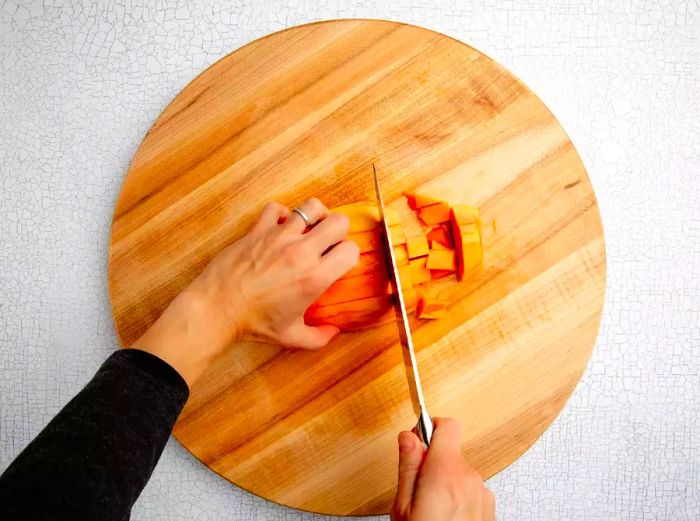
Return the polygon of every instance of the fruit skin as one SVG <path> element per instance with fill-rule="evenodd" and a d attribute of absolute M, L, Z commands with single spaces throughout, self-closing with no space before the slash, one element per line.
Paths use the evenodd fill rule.
<path fill-rule="evenodd" d="M 344 213 L 350 220 L 348 239 L 357 242 L 361 253 L 357 264 L 347 273 L 331 285 L 306 311 L 304 316 L 306 324 L 313 325 L 331 324 L 345 331 L 361 329 L 375 326 L 379 323 L 394 319 L 391 303 L 390 286 L 387 276 L 378 211 L 375 203 L 361 202 L 332 209 L 331 212 Z M 403 291 L 403 296 L 408 309 L 415 310 L 417 299 L 413 285 L 405 234 L 398 213 L 391 209 L 387 209 L 384 214 L 390 227 L 390 234 Z"/>

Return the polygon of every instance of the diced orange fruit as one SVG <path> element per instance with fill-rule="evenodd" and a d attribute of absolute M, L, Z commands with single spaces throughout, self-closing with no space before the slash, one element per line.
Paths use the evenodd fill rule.
<path fill-rule="evenodd" d="M 450 208 L 448 204 L 443 202 L 442 202 L 421 208 L 418 215 L 421 220 L 427 225 L 434 225 L 443 222 L 449 221 L 450 217 Z"/>
<path fill-rule="evenodd" d="M 406 192 L 404 195 L 407 197 L 409 206 L 412 210 L 417 210 L 421 208 L 442 202 L 442 201 L 431 197 L 416 193 Z"/>
<path fill-rule="evenodd" d="M 394 255 L 396 260 L 397 266 L 401 266 L 405 265 L 409 263 L 409 258 L 407 249 L 405 244 L 401 244 L 393 247 L 394 251 Z M 384 262 L 384 259 L 381 260 Z"/>
<path fill-rule="evenodd" d="M 483 260 L 483 251 L 481 242 L 480 223 L 477 209 L 467 205 L 456 205 L 451 212 L 451 218 L 452 230 L 455 242 L 457 280 L 463 280 L 465 273 L 475 270 L 480 267 Z"/>
<path fill-rule="evenodd" d="M 375 229 L 348 234 L 347 240 L 352 240 L 358 244 L 361 253 L 371 251 L 380 250 L 382 243 L 381 232 L 381 228 L 375 228 Z M 406 243 L 405 233 L 402 226 L 390 226 L 390 233 L 393 245 L 395 246 Z"/>
<path fill-rule="evenodd" d="M 402 290 L 412 289 L 413 284 L 412 273 L 412 269 L 409 263 L 402 266 L 398 266 L 397 269 L 398 276 L 401 284 Z M 387 279 L 387 292 L 391 294 L 393 290 L 389 281 Z"/>
<path fill-rule="evenodd" d="M 472 242 L 470 243 L 463 243 L 462 247 L 463 249 L 463 262 L 464 272 L 467 273 L 474 271 L 481 267 L 483 260 L 482 242 Z"/>
<path fill-rule="evenodd" d="M 451 274 L 455 272 L 455 270 L 430 270 L 431 280 L 436 280 L 442 278 Z"/>
<path fill-rule="evenodd" d="M 353 268 L 343 275 L 344 279 L 366 273 L 377 271 L 385 273 L 386 269 L 386 262 L 384 256 L 380 250 L 362 253 L 359 257 L 358 262 Z M 407 265 L 409 261 L 405 245 L 394 246 L 394 253 L 398 267 L 399 266 Z"/>
<path fill-rule="evenodd" d="M 457 224 L 461 225 L 468 224 L 474 224 L 478 221 L 479 217 L 479 213 L 478 208 L 470 205 L 454 205 L 451 210 L 452 210 L 452 215 L 454 215 L 454 220 Z"/>
<path fill-rule="evenodd" d="M 418 258 L 410 261 L 410 264 L 412 272 L 412 278 L 413 284 L 419 284 L 431 281 L 431 272 L 426 266 L 427 258 Z"/>
<path fill-rule="evenodd" d="M 407 311 L 412 311 L 416 309 L 418 300 L 417 297 L 417 291 L 412 288 L 410 289 L 404 289 L 402 295 L 403 293 L 404 304 Z"/>
<path fill-rule="evenodd" d="M 418 318 L 425 319 L 436 319 L 441 317 L 445 314 L 447 307 L 447 302 L 439 299 L 429 297 L 428 295 L 424 295 L 418 302 L 417 313 Z"/>
<path fill-rule="evenodd" d="M 481 235 L 480 230 L 478 224 L 472 224 L 468 225 L 459 225 L 459 229 L 462 243 L 481 242 Z"/>
<path fill-rule="evenodd" d="M 453 242 L 451 234 L 448 227 L 444 225 L 439 225 L 431 230 L 427 235 L 427 239 L 431 240 L 431 247 L 437 249 L 435 243 L 443 246 L 446 248 L 453 249 Z"/>
<path fill-rule="evenodd" d="M 433 270 L 455 270 L 455 250 L 434 250 L 434 249 L 429 252 L 426 268 Z"/>
<path fill-rule="evenodd" d="M 376 204 L 371 202 L 358 202 L 331 209 L 333 213 L 341 213 L 347 216 L 350 222 L 349 233 L 356 233 L 374 229 L 378 227 L 379 223 L 379 213 Z M 399 225 L 401 222 L 399 214 L 394 210 L 390 208 L 385 208 L 385 217 L 386 221 L 389 226 Z"/>
<path fill-rule="evenodd" d="M 413 271 L 409 262 L 409 264 L 402 266 L 397 267 L 399 279 L 400 279 L 402 289 L 404 290 L 411 289 L 413 285 L 413 276 L 412 278 Z"/>
<path fill-rule="evenodd" d="M 411 259 L 427 255 L 429 248 L 427 238 L 423 235 L 416 235 L 418 236 L 407 237 L 406 241 L 406 245 L 408 253 L 408 257 Z"/>

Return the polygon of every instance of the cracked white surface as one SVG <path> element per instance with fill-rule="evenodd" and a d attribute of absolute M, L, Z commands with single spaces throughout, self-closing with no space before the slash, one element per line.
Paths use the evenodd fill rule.
<path fill-rule="evenodd" d="M 0 470 L 4 468 L 73 394 L 77 392 L 116 345 L 106 288 L 106 254 L 112 209 L 126 168 L 142 137 L 164 106 L 204 67 L 251 40 L 282 28 L 319 19 L 366 17 L 406 21 L 444 32 L 476 47 L 506 66 L 538 93 L 568 131 L 586 165 L 597 193 L 607 237 L 608 288 L 601 332 L 589 367 L 562 415 L 527 454 L 491 481 L 502 520 L 700 520 L 700 235 L 700 6 L 697 1 L 569 0 L 565 2 L 398 0 L 386 3 L 332 0 L 314 2 L 244 1 L 138 1 L 0 0 Z M 285 509 L 230 486 L 171 440 L 152 479 L 134 509 L 133 520 L 307 520 L 324 518 Z"/>

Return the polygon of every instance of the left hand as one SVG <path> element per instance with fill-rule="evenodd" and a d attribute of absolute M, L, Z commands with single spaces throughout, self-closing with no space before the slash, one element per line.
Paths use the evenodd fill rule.
<path fill-rule="evenodd" d="M 155 323 L 132 347 L 151 352 L 173 366 L 191 386 L 216 356 L 236 341 L 252 340 L 276 343 L 292 348 L 317 349 L 326 345 L 339 331 L 335 326 L 308 327 L 303 320 L 303 314 L 324 290 L 356 264 L 360 250 L 354 242 L 345 240 L 349 226 L 348 218 L 340 214 L 331 214 L 319 200 L 312 197 L 300 206 L 315 226 L 308 233 L 303 219 L 278 203 L 267 203 L 257 221 L 247 234 L 220 252 L 194 281 L 176 297 Z"/>

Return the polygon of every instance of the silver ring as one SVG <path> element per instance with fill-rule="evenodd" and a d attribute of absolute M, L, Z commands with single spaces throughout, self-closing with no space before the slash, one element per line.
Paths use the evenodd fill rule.
<path fill-rule="evenodd" d="M 302 218 L 306 226 L 307 227 L 311 226 L 312 223 L 307 215 L 301 208 L 297 207 L 292 210 L 292 211 Z"/>

